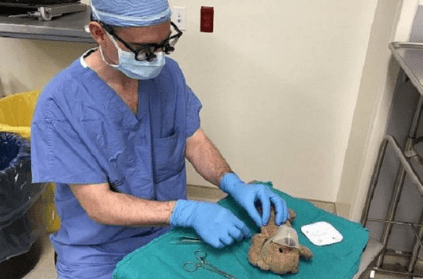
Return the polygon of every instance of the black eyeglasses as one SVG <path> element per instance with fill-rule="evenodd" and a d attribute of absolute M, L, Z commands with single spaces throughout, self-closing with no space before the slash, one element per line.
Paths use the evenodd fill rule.
<path fill-rule="evenodd" d="M 183 32 L 182 33 L 172 21 L 171 26 L 173 27 L 177 34 L 171 35 L 165 40 L 159 44 L 144 44 L 141 48 L 137 49 L 131 47 L 129 43 L 126 42 L 118 36 L 111 26 L 107 25 L 102 22 L 99 22 L 101 25 L 108 33 L 121 42 L 131 51 L 135 54 L 135 59 L 138 61 L 143 61 L 145 60 L 150 61 L 156 58 L 156 54 L 153 53 L 160 49 L 165 53 L 169 54 L 175 50 L 175 46 L 180 37 L 182 36 Z"/>

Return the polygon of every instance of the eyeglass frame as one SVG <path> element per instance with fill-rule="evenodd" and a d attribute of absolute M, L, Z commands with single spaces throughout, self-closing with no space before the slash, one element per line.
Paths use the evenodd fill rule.
<path fill-rule="evenodd" d="M 116 34 L 115 30 L 113 30 L 112 26 L 108 25 L 101 21 L 97 21 L 107 32 L 119 41 L 124 44 L 125 47 L 135 54 L 135 60 L 139 61 L 143 61 L 145 60 L 150 61 L 156 58 L 155 52 L 160 49 L 167 54 L 169 54 L 175 50 L 168 42 L 172 39 L 177 38 L 177 42 L 183 34 L 179 29 L 176 24 L 171 21 L 171 24 L 178 33 L 169 37 L 159 44 L 151 43 L 153 44 L 147 44 L 139 49 L 135 49 L 126 42 Z M 142 60 L 138 59 L 138 55 L 141 51 L 145 51 L 147 50 L 146 54 L 146 58 Z M 151 48 L 154 48 L 154 51 L 150 51 Z"/>

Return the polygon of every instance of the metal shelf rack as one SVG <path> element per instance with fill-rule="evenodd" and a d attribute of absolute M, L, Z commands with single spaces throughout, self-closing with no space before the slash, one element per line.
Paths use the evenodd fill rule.
<path fill-rule="evenodd" d="M 418 141 L 416 137 L 421 115 L 423 108 L 423 63 L 423 44 L 394 42 L 389 44 L 389 47 L 402 70 L 402 74 L 405 74 L 409 78 L 420 94 L 418 103 L 414 111 L 414 115 L 404 149 L 401 148 L 394 137 L 390 135 L 385 136 L 380 146 L 378 157 L 376 162 L 362 216 L 361 222 L 365 227 L 367 222 L 380 222 L 384 223 L 384 228 L 381 242 L 382 248 L 377 257 L 376 265 L 371 269 L 386 273 L 397 274 L 421 277 L 423 275 L 413 273 L 420 251 L 423 247 L 422 237 L 423 235 L 423 211 L 421 214 L 420 223 L 404 222 L 395 220 L 395 217 L 403 188 L 406 175 L 408 175 L 418 190 L 421 197 L 423 197 L 423 185 L 422 181 L 410 161 L 414 160 L 421 164 L 422 163 L 414 147 Z M 368 218 L 371 202 L 373 198 L 386 151 L 388 146 L 392 147 L 396 155 L 400 162 L 400 168 L 398 172 L 392 194 L 388 212 L 385 219 L 376 219 Z M 415 237 L 410 261 L 406 272 L 401 272 L 388 270 L 381 268 L 385 254 L 388 242 L 394 225 L 407 226 L 413 231 Z"/>
<path fill-rule="evenodd" d="M 91 10 L 88 6 L 85 11 L 74 13 L 65 14 L 59 17 L 52 18 L 51 20 L 38 20 L 37 18 L 27 17 L 10 17 L 6 15 L 0 15 L 0 37 L 17 38 L 40 40 L 61 41 L 85 43 L 94 43 L 94 40 L 92 39 L 90 34 L 85 31 L 85 25 L 89 24 Z"/>

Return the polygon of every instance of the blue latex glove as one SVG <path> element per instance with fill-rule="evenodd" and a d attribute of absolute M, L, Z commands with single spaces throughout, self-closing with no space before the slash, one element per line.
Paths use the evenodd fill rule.
<path fill-rule="evenodd" d="M 224 246 L 233 244 L 235 241 L 239 241 L 245 237 L 251 237 L 251 232 L 249 228 L 230 211 L 217 204 L 184 200 L 178 200 L 175 206 L 170 219 L 171 226 L 192 227 L 205 242 L 216 248 L 223 248 Z"/>
<path fill-rule="evenodd" d="M 221 180 L 220 185 L 222 190 L 230 195 L 248 212 L 250 216 L 259 227 L 267 225 L 270 218 L 271 203 L 274 206 L 276 215 L 275 218 L 275 222 L 278 226 L 285 222 L 289 218 L 289 213 L 285 200 L 276 194 L 267 186 L 260 184 L 247 184 L 242 181 L 233 173 L 227 173 Z M 257 201 L 261 202 L 262 210 L 263 212 L 261 217 L 255 205 Z"/>

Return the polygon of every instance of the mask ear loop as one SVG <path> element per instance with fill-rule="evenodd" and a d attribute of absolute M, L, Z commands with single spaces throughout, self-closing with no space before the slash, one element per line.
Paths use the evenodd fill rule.
<path fill-rule="evenodd" d="M 106 61 L 105 57 L 104 56 L 103 51 L 101 46 L 99 46 L 100 55 L 101 55 L 103 61 L 108 65 L 114 68 L 118 68 L 119 66 L 120 65 L 110 63 Z"/>
<path fill-rule="evenodd" d="M 119 64 L 114 64 L 110 63 L 105 59 L 101 45 L 99 46 L 100 54 L 101 56 L 103 61 L 108 65 L 112 67 L 117 68 L 119 67 Z M 116 43 L 114 39 L 106 30 L 106 33 L 118 51 L 118 52 L 121 51 L 117 44 L 117 41 Z M 120 64 L 120 61 L 119 62 Z"/>
<path fill-rule="evenodd" d="M 118 44 L 115 39 L 114 39 L 112 35 L 110 35 L 106 30 L 106 33 L 109 38 L 112 42 L 115 47 L 118 51 L 123 51 L 118 45 Z"/>

